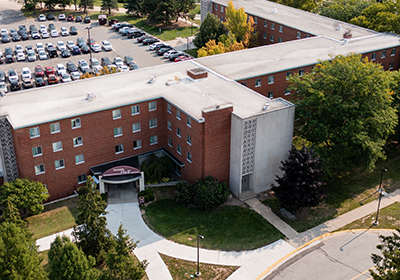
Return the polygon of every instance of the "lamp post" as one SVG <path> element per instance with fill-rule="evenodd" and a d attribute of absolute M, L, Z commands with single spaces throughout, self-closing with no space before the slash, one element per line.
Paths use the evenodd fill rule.
<path fill-rule="evenodd" d="M 92 62 L 92 52 L 90 44 L 90 29 L 92 29 L 92 27 L 85 27 L 87 28 L 84 28 L 88 30 L 88 35 L 89 45 L 90 53 L 89 51 L 90 55 L 90 65 Z"/>
<path fill-rule="evenodd" d="M 195 274 L 196 277 L 200 277 L 201 276 L 201 272 L 199 270 L 199 240 L 204 238 L 205 237 L 198 234 L 197 237 L 197 272 Z"/>
<path fill-rule="evenodd" d="M 373 223 L 374 227 L 375 226 L 379 225 L 378 218 L 380 205 L 382 194 L 382 182 L 383 174 L 384 170 L 386 173 L 387 169 L 383 168 L 382 167 L 381 174 L 379 189 L 379 197 L 377 211 L 376 217 L 374 222 Z"/>

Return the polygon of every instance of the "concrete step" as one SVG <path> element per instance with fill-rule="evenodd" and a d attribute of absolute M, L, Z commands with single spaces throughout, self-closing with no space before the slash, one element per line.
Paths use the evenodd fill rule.
<path fill-rule="evenodd" d="M 241 193 L 239 198 L 241 201 L 245 201 L 256 197 L 258 195 L 256 194 L 251 190 L 247 190 L 247 191 Z"/>

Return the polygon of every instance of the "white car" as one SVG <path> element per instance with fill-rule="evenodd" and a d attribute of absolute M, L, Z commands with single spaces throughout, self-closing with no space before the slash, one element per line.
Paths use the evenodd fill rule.
<path fill-rule="evenodd" d="M 63 14 L 59 14 L 59 18 L 57 19 L 61 20 L 65 20 L 66 18 L 65 14 L 61 13 Z"/>
<path fill-rule="evenodd" d="M 69 32 L 67 28 L 65 27 L 61 27 L 61 35 L 64 36 L 68 36 L 69 34 Z"/>
<path fill-rule="evenodd" d="M 73 41 L 68 41 L 66 42 L 67 48 L 71 50 L 72 48 L 73 46 L 74 48 L 75 44 Z"/>
<path fill-rule="evenodd" d="M 79 72 L 71 72 L 71 74 L 70 72 L 71 78 L 73 81 L 78 80 L 80 79 L 81 75 Z"/>
<path fill-rule="evenodd" d="M 8 90 L 7 86 L 5 82 L 0 82 L 0 93 L 5 94 L 9 91 Z"/>
<path fill-rule="evenodd" d="M 42 39 L 44 39 L 51 37 L 50 36 L 48 32 L 46 31 L 44 31 L 44 33 L 43 31 L 41 35 Z"/>
<path fill-rule="evenodd" d="M 17 73 L 14 69 L 9 69 L 7 72 L 9 81 L 11 82 L 12 81 L 19 81 L 19 77 Z"/>
<path fill-rule="evenodd" d="M 41 21 L 46 21 L 46 16 L 44 14 L 40 14 L 38 18 L 40 22 Z"/>
<path fill-rule="evenodd" d="M 56 71 L 59 76 L 61 76 L 65 74 L 67 74 L 67 70 L 65 66 L 63 65 L 65 64 L 59 63 L 61 64 L 57 64 L 57 69 Z"/>
<path fill-rule="evenodd" d="M 97 58 L 91 58 L 93 59 L 89 60 L 92 68 L 94 70 L 92 71 L 99 72 L 102 68 L 102 67 L 99 62 Z"/>
<path fill-rule="evenodd" d="M 48 57 L 45 51 L 44 50 L 40 50 L 38 53 L 39 59 L 42 60 L 47 60 L 48 58 Z"/>
<path fill-rule="evenodd" d="M 100 45 L 96 43 L 97 44 L 91 44 L 91 46 L 90 46 L 93 51 L 96 52 L 96 53 L 101 51 Z"/>
<path fill-rule="evenodd" d="M 170 50 L 163 54 L 165 55 L 162 55 L 166 58 L 169 58 L 170 55 L 176 53 L 177 53 L 177 51 L 173 49 L 171 50 Z"/>
<path fill-rule="evenodd" d="M 42 32 L 47 32 L 47 29 L 45 25 L 43 24 L 42 23 L 39 27 L 39 32 L 44 33 Z"/>
<path fill-rule="evenodd" d="M 112 49 L 112 45 L 107 41 L 102 41 L 102 48 L 106 51 L 111 51 Z"/>
<path fill-rule="evenodd" d="M 17 59 L 17 61 L 25 61 L 26 59 L 26 57 L 24 53 L 17 53 L 16 57 Z"/>
<path fill-rule="evenodd" d="M 8 35 L 8 31 L 5 29 L 1 29 L 0 33 L 2 34 L 0 35 Z"/>
<path fill-rule="evenodd" d="M 40 39 L 40 35 L 39 32 L 35 31 L 32 31 L 31 34 L 31 38 L 34 39 Z"/>
<path fill-rule="evenodd" d="M 78 63 L 78 67 L 80 68 L 81 72 L 85 73 L 86 70 L 90 69 L 89 65 L 88 64 L 85 60 L 79 60 Z"/>
<path fill-rule="evenodd" d="M 70 76 L 70 74 L 69 76 L 66 72 L 65 74 L 62 74 L 60 79 L 62 83 L 71 82 L 72 80 Z"/>
<path fill-rule="evenodd" d="M 149 47 L 150 50 L 154 50 L 158 45 L 162 45 L 164 43 L 158 42 L 151 44 Z"/>
<path fill-rule="evenodd" d="M 20 53 L 24 53 L 24 50 L 22 46 L 20 45 L 16 45 L 15 48 L 15 52 L 16 54 Z"/>
<path fill-rule="evenodd" d="M 32 74 L 29 68 L 28 67 L 24 67 L 22 68 L 21 79 L 23 80 L 27 79 L 31 79 L 32 78 Z"/>
<path fill-rule="evenodd" d="M 117 67 L 121 67 L 123 64 L 124 66 L 124 64 L 121 58 L 119 57 L 115 57 L 114 59 L 114 63 Z"/>
<path fill-rule="evenodd" d="M 59 36 L 59 34 L 57 30 L 52 30 L 50 33 L 51 37 L 54 37 L 52 38 L 57 37 Z"/>
<path fill-rule="evenodd" d="M 67 49 L 67 48 L 64 42 L 62 41 L 58 41 L 57 44 L 57 49 L 60 51 Z"/>
<path fill-rule="evenodd" d="M 125 65 L 121 65 L 123 66 L 118 67 L 119 71 L 122 72 L 128 72 L 129 71 L 129 67 Z"/>
<path fill-rule="evenodd" d="M 44 45 L 41 43 L 36 43 L 36 50 L 38 54 L 41 50 L 44 51 L 45 50 Z"/>
<path fill-rule="evenodd" d="M 36 61 L 37 57 L 34 51 L 28 51 L 27 56 L 29 62 L 31 62 Z"/>

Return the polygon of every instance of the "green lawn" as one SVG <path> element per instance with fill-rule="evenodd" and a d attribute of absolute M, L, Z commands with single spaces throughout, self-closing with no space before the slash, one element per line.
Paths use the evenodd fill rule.
<path fill-rule="evenodd" d="M 33 233 L 33 238 L 37 239 L 59 232 L 73 227 L 76 223 L 75 221 L 77 217 L 78 213 L 76 204 L 77 198 L 74 198 L 66 200 L 60 202 L 51 204 L 45 207 L 45 209 L 43 213 L 29 217 L 25 220 L 27 221 L 29 230 Z"/>
<path fill-rule="evenodd" d="M 92 3 L 94 3 L 94 6 L 101 6 L 102 5 L 102 1 L 100 0 L 96 0 Z M 118 3 L 118 7 L 121 8 L 123 8 L 123 3 Z M 112 12 L 116 12 L 114 11 L 116 10 L 112 11 Z"/>
<path fill-rule="evenodd" d="M 381 171 L 381 167 L 387 168 L 388 172 L 384 172 L 383 185 L 386 192 L 392 192 L 400 187 L 400 157 L 399 148 L 390 148 L 387 152 L 387 160 L 384 162 L 377 162 L 377 168 L 371 173 L 364 171 L 356 170 L 351 173 L 336 177 L 327 182 L 326 188 L 327 199 L 316 207 L 305 209 L 296 215 L 297 219 L 293 221 L 284 217 L 280 213 L 280 202 L 275 198 L 265 200 L 264 203 L 270 206 L 273 211 L 298 231 L 301 232 L 318 225 L 324 222 L 354 209 L 360 206 L 360 202 L 367 203 L 377 198 L 379 194 L 371 195 L 378 189 Z"/>
<path fill-rule="evenodd" d="M 181 244 L 192 246 L 196 246 L 197 239 L 197 233 L 206 237 L 201 240 L 201 247 L 209 249 L 230 250 L 234 250 L 238 251 L 258 248 L 271 243 L 279 239 L 284 237 L 281 233 L 258 214 L 252 210 L 246 208 L 234 206 L 224 206 L 212 211 L 203 211 L 193 208 L 187 208 L 180 205 L 172 199 L 160 199 L 144 207 L 145 213 L 145 220 L 153 230 L 168 239 Z"/>
<path fill-rule="evenodd" d="M 191 49 L 183 51 L 194 57 L 197 57 L 197 54 L 198 48 L 194 48 L 196 49 Z"/>
<path fill-rule="evenodd" d="M 194 14 L 200 14 L 201 8 L 201 4 L 196 4 L 196 7 L 195 8 L 190 10 L 189 13 Z"/>

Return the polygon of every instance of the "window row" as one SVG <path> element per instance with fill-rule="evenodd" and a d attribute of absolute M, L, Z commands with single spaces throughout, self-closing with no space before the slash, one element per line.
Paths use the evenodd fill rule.
<path fill-rule="evenodd" d="M 65 163 L 64 159 L 59 159 L 54 162 L 55 166 L 55 170 L 57 170 L 65 168 Z M 44 164 L 38 164 L 40 165 L 36 165 L 34 169 L 35 169 L 35 174 L 38 175 L 45 173 L 45 171 Z M 85 162 L 84 159 L 84 155 L 82 154 L 75 156 L 75 164 L 77 165 Z"/>
<path fill-rule="evenodd" d="M 115 119 L 113 120 L 122 118 L 122 116 L 121 109 L 116 109 L 112 111 L 112 118 Z M 133 105 L 135 106 L 131 106 L 131 115 L 141 114 L 140 113 L 140 105 Z M 157 101 L 152 101 L 148 103 L 148 107 L 149 111 L 153 111 L 157 110 Z"/>
<path fill-rule="evenodd" d="M 52 143 L 53 152 L 55 152 L 62 151 L 63 149 L 62 141 L 60 141 Z M 40 156 L 43 154 L 41 146 L 37 146 L 32 148 L 32 153 L 34 157 L 39 156 Z M 73 139 L 73 146 L 75 147 L 83 145 L 83 141 L 81 136 L 78 137 L 74 138 Z"/>
<path fill-rule="evenodd" d="M 385 51 L 381 51 L 381 59 L 386 58 L 386 49 Z M 371 58 L 371 60 L 376 60 L 377 56 L 377 53 L 372 53 Z M 391 51 L 391 56 L 395 56 L 396 52 L 396 48 L 393 48 Z"/>
<path fill-rule="evenodd" d="M 180 120 L 181 120 L 181 112 L 178 108 L 176 111 L 176 118 Z M 167 112 L 171 114 L 172 114 L 172 105 L 168 103 L 167 104 Z M 186 118 L 186 122 L 187 126 L 191 127 L 191 118 L 187 116 Z"/>
<path fill-rule="evenodd" d="M 182 137 L 182 133 L 180 128 L 178 127 L 177 126 L 176 132 L 177 136 L 181 138 Z M 172 130 L 172 125 L 171 121 L 167 121 L 167 127 L 171 132 Z M 192 141 L 191 140 L 191 136 L 189 135 L 187 135 L 186 139 L 187 143 L 191 145 Z"/>
<path fill-rule="evenodd" d="M 192 162 L 192 157 L 191 153 L 187 152 L 186 155 L 186 159 L 190 162 Z M 181 155 L 182 153 L 182 148 L 180 144 L 177 144 L 177 153 Z M 173 145 L 173 141 L 172 138 L 168 137 L 168 144 L 172 149 Z M 189 135 L 187 135 L 190 139 L 189 141 L 191 142 L 191 139 Z"/>
<path fill-rule="evenodd" d="M 30 138 L 33 138 L 40 137 L 40 129 L 39 127 L 35 127 L 30 129 L 29 130 Z M 58 133 L 61 131 L 59 122 L 54 123 L 50 124 L 50 130 L 51 134 Z M 76 118 L 76 119 L 71 120 L 71 127 L 72 129 L 81 127 L 81 123 L 80 118 Z"/>

